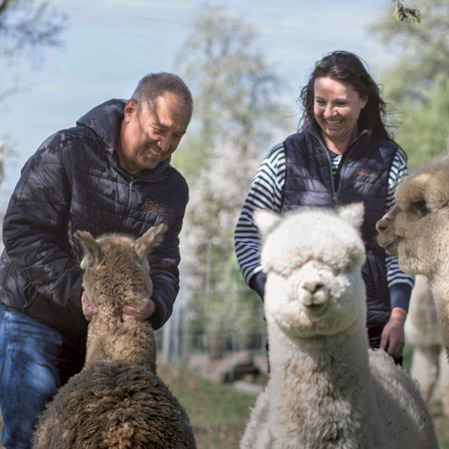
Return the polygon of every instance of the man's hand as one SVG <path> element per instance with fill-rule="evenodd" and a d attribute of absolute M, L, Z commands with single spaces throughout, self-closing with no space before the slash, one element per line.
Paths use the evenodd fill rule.
<path fill-rule="evenodd" d="M 95 301 L 90 298 L 84 290 L 81 297 L 81 304 L 83 313 L 86 319 L 86 320 L 91 321 L 92 317 L 96 312 L 96 306 Z"/>
<path fill-rule="evenodd" d="M 404 330 L 404 326 L 407 313 L 403 308 L 395 307 L 392 311 L 390 318 L 383 330 L 381 338 L 380 347 L 386 351 L 391 356 L 397 359 L 403 356 L 402 355 L 405 339 Z"/>
<path fill-rule="evenodd" d="M 143 321 L 151 317 L 154 312 L 156 307 L 154 302 L 145 294 L 141 294 L 141 300 L 135 304 L 129 305 L 124 306 L 122 310 L 122 319 L 125 321 L 132 319 Z"/>

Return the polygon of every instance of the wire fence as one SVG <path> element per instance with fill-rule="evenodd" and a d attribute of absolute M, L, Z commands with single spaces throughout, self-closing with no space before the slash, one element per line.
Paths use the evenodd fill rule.
<path fill-rule="evenodd" d="M 248 350 L 255 353 L 265 354 L 266 338 L 266 328 L 263 313 L 263 305 L 258 297 L 244 282 L 234 255 L 232 239 L 214 239 L 202 245 L 198 253 L 204 255 L 202 262 L 197 264 L 182 262 L 180 266 L 180 290 L 170 319 L 156 334 L 159 356 L 162 360 L 179 366 L 186 365 L 191 355 L 206 355 L 212 358 L 219 358 L 241 350 Z M 0 228 L 0 250 L 3 249 Z M 3 219 L 3 210 L 0 215 Z"/>
<path fill-rule="evenodd" d="M 257 353 L 265 353 L 266 337 L 266 328 L 263 313 L 263 304 L 256 294 L 244 283 L 235 258 L 232 239 L 214 239 L 205 243 L 197 251 L 197 260 L 195 264 L 188 261 L 181 263 L 180 270 L 181 288 L 171 318 L 157 334 L 157 338 L 162 360 L 184 366 L 192 355 L 205 354 L 212 358 L 218 358 L 242 350 L 248 350 Z"/>

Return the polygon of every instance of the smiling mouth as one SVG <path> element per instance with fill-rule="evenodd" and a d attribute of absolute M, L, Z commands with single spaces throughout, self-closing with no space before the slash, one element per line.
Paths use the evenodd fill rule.
<path fill-rule="evenodd" d="M 329 120 L 325 120 L 326 125 L 331 128 L 337 128 L 343 123 L 343 119 L 339 118 L 337 119 Z"/>
<path fill-rule="evenodd" d="M 155 157 L 161 158 L 162 154 L 160 151 L 154 149 L 154 148 L 149 147 L 145 149 L 147 150 L 147 152 L 151 155 Z"/>

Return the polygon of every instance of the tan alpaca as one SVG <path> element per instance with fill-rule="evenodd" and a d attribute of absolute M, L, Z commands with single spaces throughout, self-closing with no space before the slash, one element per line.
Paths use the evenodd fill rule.
<path fill-rule="evenodd" d="M 147 254 L 161 238 L 166 226 L 160 225 L 149 229 L 138 241 L 122 235 L 109 235 L 96 240 L 88 232 L 76 232 L 75 236 L 83 247 L 85 255 L 80 265 L 84 270 L 83 285 L 88 296 L 96 301 L 97 311 L 89 324 L 85 365 L 80 373 L 72 377 L 49 404 L 40 419 L 34 437 L 34 449 L 192 449 L 196 448 L 187 413 L 156 374 L 156 349 L 153 331 L 149 322 L 133 320 L 123 322 L 122 317 L 122 306 L 139 300 L 142 293 L 151 296 L 152 289 Z"/>
<path fill-rule="evenodd" d="M 262 211 L 255 212 L 254 219 L 261 233 L 263 241 L 261 258 L 263 269 L 267 276 L 264 305 L 270 344 L 269 354 L 271 370 L 270 378 L 264 391 L 258 397 L 241 443 L 241 449 L 432 449 L 438 448 L 431 417 L 417 387 L 409 375 L 382 351 L 369 351 L 366 327 L 365 289 L 361 274 L 361 267 L 365 259 L 365 251 L 358 230 L 363 218 L 363 206 L 341 208 L 338 213 L 322 209 L 304 209 L 281 216 L 272 212 Z"/>
<path fill-rule="evenodd" d="M 429 281 L 432 296 L 435 303 L 442 333 L 443 343 L 446 349 L 446 354 L 449 361 L 449 284 L 448 280 L 449 264 L 449 156 L 445 156 L 433 161 L 412 173 L 406 180 L 399 185 L 396 194 L 397 202 L 396 207 L 389 212 L 377 223 L 378 237 L 379 244 L 384 247 L 389 254 L 398 256 L 401 269 L 407 273 L 415 275 L 425 275 Z M 443 403 L 445 414 L 449 414 L 448 391 L 443 392 Z"/>
<path fill-rule="evenodd" d="M 396 206 L 377 223 L 378 237 L 379 244 L 384 247 L 389 254 L 398 256 L 400 267 L 404 272 L 414 275 L 425 275 L 429 281 L 433 298 L 435 302 L 443 334 L 444 344 L 449 357 L 449 201 L 449 156 L 445 156 L 423 167 L 412 174 L 398 186 L 396 194 Z"/>

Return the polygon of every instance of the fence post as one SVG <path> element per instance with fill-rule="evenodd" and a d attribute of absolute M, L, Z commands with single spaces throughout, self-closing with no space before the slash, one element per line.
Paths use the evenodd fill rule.
<path fill-rule="evenodd" d="M 162 360 L 165 364 L 170 362 L 171 354 L 170 340 L 171 328 L 171 324 L 172 320 L 170 318 L 164 325 L 162 331 Z"/>

